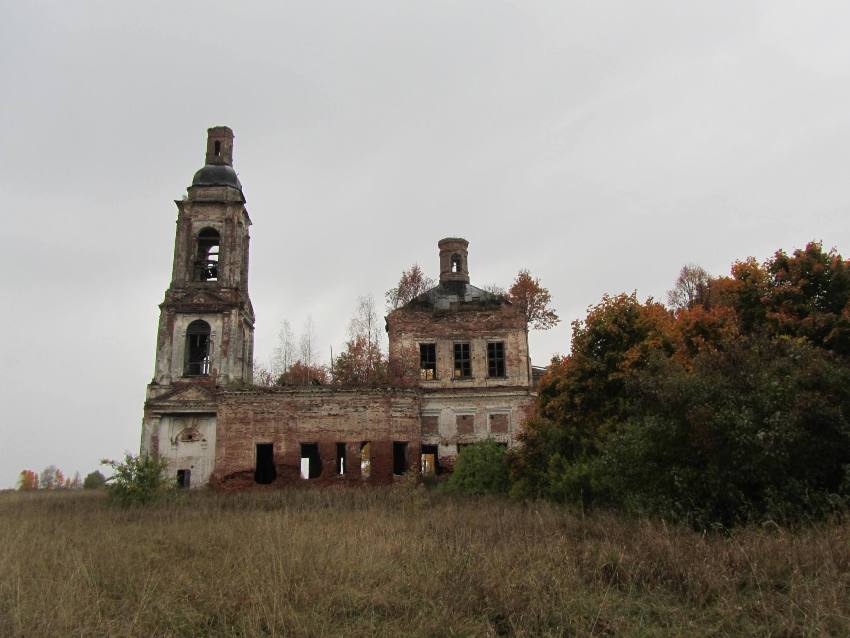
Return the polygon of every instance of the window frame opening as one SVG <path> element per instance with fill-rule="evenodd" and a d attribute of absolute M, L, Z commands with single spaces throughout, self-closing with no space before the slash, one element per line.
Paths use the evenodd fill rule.
<path fill-rule="evenodd" d="M 436 343 L 432 342 L 419 343 L 420 351 L 420 380 L 437 380 L 437 368 Z"/>
<path fill-rule="evenodd" d="M 277 477 L 277 469 L 274 460 L 274 442 L 265 442 L 263 443 L 255 443 L 255 468 L 254 479 L 255 483 L 266 485 L 273 483 Z"/>
<path fill-rule="evenodd" d="M 307 480 L 314 480 L 320 478 L 322 474 L 322 463 L 318 443 L 313 442 L 300 443 L 301 473 L 301 478 Z M 305 460 L 307 460 L 306 469 L 306 477 L 305 474 Z"/>
<path fill-rule="evenodd" d="M 393 475 L 400 476 L 405 474 L 409 471 L 408 450 L 408 442 L 404 441 L 393 441 Z"/>
<path fill-rule="evenodd" d="M 371 474 L 371 446 L 369 441 L 365 441 L 361 443 L 360 450 L 360 460 L 361 478 L 366 479 L 370 478 Z"/>
<path fill-rule="evenodd" d="M 455 342 L 453 345 L 453 379 L 468 379 L 472 377 L 472 368 L 471 364 L 472 360 L 471 345 L 469 342 Z"/>
<path fill-rule="evenodd" d="M 176 481 L 178 489 L 190 489 L 191 479 L 191 469 L 178 469 L 176 475 Z"/>
<path fill-rule="evenodd" d="M 336 442 L 336 454 L 335 467 L 337 476 L 345 476 L 347 473 L 347 462 L 346 443 L 342 442 Z"/>
<path fill-rule="evenodd" d="M 214 155 L 218 158 L 221 154 L 221 141 L 217 140 L 214 143 Z"/>
<path fill-rule="evenodd" d="M 463 273 L 463 260 L 460 254 L 453 254 L 450 261 L 451 265 L 451 273 Z"/>
<path fill-rule="evenodd" d="M 505 341 L 493 341 L 487 343 L 488 378 L 506 378 L 506 366 Z"/>
<path fill-rule="evenodd" d="M 422 476 L 435 476 L 441 473 L 439 461 L 439 445 L 430 445 L 422 444 L 420 451 L 420 468 Z"/>
<path fill-rule="evenodd" d="M 209 323 L 201 319 L 196 319 L 187 325 L 184 354 L 184 376 L 191 377 L 209 376 L 211 371 L 212 333 Z"/>
<path fill-rule="evenodd" d="M 200 230 L 196 238 L 196 254 L 193 271 L 193 281 L 200 282 L 217 282 L 219 277 L 219 273 L 221 238 L 219 231 L 210 227 L 206 227 Z"/>

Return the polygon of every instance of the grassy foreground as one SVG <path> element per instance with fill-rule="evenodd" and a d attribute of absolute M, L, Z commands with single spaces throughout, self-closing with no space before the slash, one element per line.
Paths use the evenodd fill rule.
<path fill-rule="evenodd" d="M 771 635 L 775 636 L 850 635 L 850 524 L 837 522 L 791 531 L 772 526 L 739 530 L 732 535 L 704 535 L 663 523 L 598 513 L 586 517 L 552 505 L 452 498 L 420 489 L 398 487 L 384 490 L 290 490 L 227 495 L 193 494 L 184 500 L 148 509 L 124 511 L 109 506 L 100 494 L 0 494 L 0 636 L 398 636 Z"/>

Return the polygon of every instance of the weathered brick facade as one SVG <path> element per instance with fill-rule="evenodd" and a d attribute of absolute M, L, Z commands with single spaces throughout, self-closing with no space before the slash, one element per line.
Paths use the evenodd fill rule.
<path fill-rule="evenodd" d="M 148 388 L 143 424 L 141 451 L 159 454 L 168 460 L 169 470 L 185 486 L 243 487 L 256 484 L 279 485 L 303 481 L 302 475 L 319 484 L 386 483 L 403 472 L 450 470 L 461 446 L 488 438 L 511 447 L 533 403 L 525 317 L 503 297 L 469 285 L 467 241 L 456 237 L 440 240 L 440 284 L 386 317 L 390 357 L 419 357 L 421 379 L 416 389 L 346 389 L 337 387 L 257 388 L 251 385 L 254 314 L 248 294 L 249 219 L 240 182 L 232 168 L 233 134 L 226 126 L 209 129 L 205 166 L 196 173 L 185 200 L 179 201 L 172 280 L 161 307 L 154 378 Z"/>

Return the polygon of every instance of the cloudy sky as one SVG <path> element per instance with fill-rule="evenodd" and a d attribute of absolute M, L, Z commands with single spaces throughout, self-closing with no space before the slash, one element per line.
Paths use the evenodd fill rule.
<path fill-rule="evenodd" d="M 311 314 L 321 353 L 340 348 L 356 297 L 371 293 L 380 303 L 403 269 L 416 262 L 437 276 L 437 240 L 448 235 L 468 238 L 473 283 L 508 285 L 519 268 L 529 268 L 550 290 L 563 324 L 530 340 L 537 365 L 569 349 L 570 325 L 606 292 L 663 298 L 683 263 L 695 262 L 715 274 L 727 273 L 732 261 L 751 255 L 763 260 L 779 248 L 791 250 L 815 239 L 850 253 L 850 4 L 843 2 L 522 1 L 156 2 L 4 2 L 0 33 L 0 151 L 2 330 L 0 345 L 0 487 L 12 487 L 20 470 L 56 464 L 67 473 L 93 471 L 100 458 L 137 450 L 145 388 L 152 375 L 158 307 L 169 281 L 177 200 L 203 162 L 207 127 L 224 123 L 236 131 L 235 160 L 253 220 L 250 291 L 257 314 L 256 353 L 268 360 L 283 318 L 298 331 Z"/>

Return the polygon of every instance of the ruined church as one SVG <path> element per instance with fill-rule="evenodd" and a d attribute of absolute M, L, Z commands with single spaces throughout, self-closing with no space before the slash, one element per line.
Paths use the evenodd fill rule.
<path fill-rule="evenodd" d="M 252 385 L 255 316 L 248 289 L 250 220 L 242 187 L 233 166 L 233 132 L 225 126 L 208 129 L 205 165 L 195 173 L 186 197 L 176 202 L 178 212 L 171 281 L 160 307 L 154 376 L 147 388 L 140 451 L 165 457 L 170 473 L 182 487 L 245 487 L 256 484 L 281 485 L 305 481 L 321 483 L 388 483 L 408 472 L 434 474 L 449 471 L 464 445 L 491 438 L 508 448 L 516 444 L 519 428 L 531 409 L 533 394 L 525 315 L 505 299 L 470 284 L 467 241 L 458 237 L 439 240 L 440 283 L 386 317 L 390 357 L 418 356 L 418 379 L 414 387 L 363 388 L 338 386 L 260 387 Z"/>

